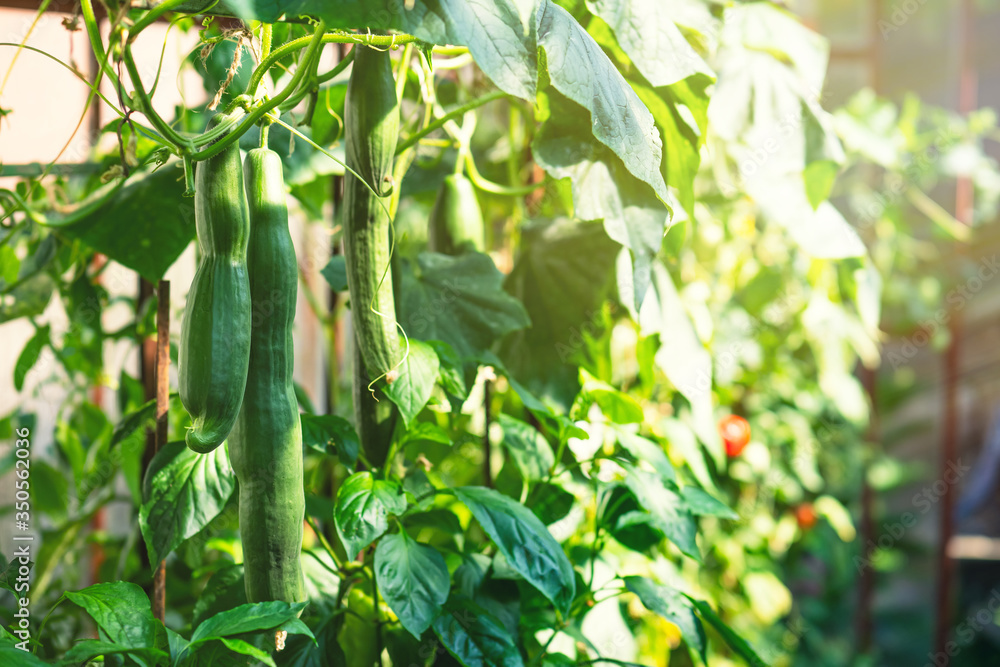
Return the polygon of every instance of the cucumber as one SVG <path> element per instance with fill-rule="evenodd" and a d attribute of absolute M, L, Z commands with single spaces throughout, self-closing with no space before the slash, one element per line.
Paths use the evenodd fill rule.
<path fill-rule="evenodd" d="M 484 222 L 481 209 L 472 183 L 463 174 L 451 174 L 446 177 L 438 193 L 429 218 L 428 235 L 428 244 L 431 251 L 452 255 L 468 252 L 482 252 L 485 246 L 484 235 Z"/>
<path fill-rule="evenodd" d="M 383 376 L 390 384 L 395 378 L 396 368 L 402 353 L 396 320 L 392 273 L 390 265 L 390 221 L 387 211 L 389 199 L 375 194 L 360 180 L 349 171 L 345 174 L 343 209 L 344 249 L 354 329 L 368 382 Z M 345 103 L 346 148 L 345 163 L 377 189 L 387 173 L 391 174 L 392 160 L 398 136 L 399 106 L 394 87 L 389 53 L 358 45 Z"/>
<path fill-rule="evenodd" d="M 204 453 L 214 450 L 227 438 L 239 414 L 248 372 L 251 337 L 251 302 L 247 266 L 247 247 L 250 224 L 238 144 L 234 142 L 216 156 L 195 165 L 195 211 L 197 236 L 200 255 L 197 270 L 188 294 L 183 318 L 178 363 L 179 395 L 193 421 L 186 435 L 186 444 L 194 451 Z M 215 126 L 226 117 L 217 113 L 208 126 Z"/>
<path fill-rule="evenodd" d="M 229 441 L 229 456 L 239 482 L 239 510 L 247 600 L 253 602 L 276 600 L 294 603 L 305 599 L 300 561 L 305 506 L 301 428 L 293 381 L 294 355 L 292 335 L 297 296 L 297 261 L 289 230 L 281 161 L 278 155 L 266 148 L 249 151 L 245 165 L 246 187 L 252 224 L 248 255 L 250 290 L 254 312 L 248 377 L 241 411 Z"/>

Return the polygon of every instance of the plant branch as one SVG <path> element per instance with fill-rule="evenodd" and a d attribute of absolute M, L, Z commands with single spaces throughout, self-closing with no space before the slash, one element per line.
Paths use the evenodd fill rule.
<path fill-rule="evenodd" d="M 506 97 L 506 93 L 499 91 L 495 91 L 470 101 L 452 110 L 409 137 L 397 146 L 396 153 L 398 155 L 418 142 L 423 138 L 433 132 L 441 128 L 448 122 L 463 115 L 469 111 L 484 105 L 495 100 Z"/>

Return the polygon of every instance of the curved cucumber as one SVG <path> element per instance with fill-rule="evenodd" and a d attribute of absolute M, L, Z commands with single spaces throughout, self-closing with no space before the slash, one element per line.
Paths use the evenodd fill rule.
<path fill-rule="evenodd" d="M 247 376 L 250 352 L 251 303 L 247 270 L 247 244 L 249 232 L 249 218 L 238 145 L 234 143 L 218 155 L 195 166 L 195 209 L 197 236 L 200 253 L 199 264 L 188 294 L 183 319 L 178 363 L 179 391 L 182 402 L 192 419 L 192 426 L 186 435 L 187 445 L 194 451 L 206 453 L 215 449 L 227 438 L 239 414 Z M 220 113 L 213 118 L 210 128 L 225 116 Z"/>
<path fill-rule="evenodd" d="M 246 595 L 249 602 L 279 600 L 292 603 L 305 600 L 300 562 L 305 504 L 303 482 L 302 436 L 293 382 L 294 353 L 292 335 L 297 295 L 297 261 L 289 230 L 281 161 L 277 154 L 267 149 L 250 150 L 245 163 L 246 186 L 252 223 L 248 255 L 253 315 L 249 373 L 241 411 L 229 441 L 230 460 L 239 482 L 240 529 L 243 545 Z"/>

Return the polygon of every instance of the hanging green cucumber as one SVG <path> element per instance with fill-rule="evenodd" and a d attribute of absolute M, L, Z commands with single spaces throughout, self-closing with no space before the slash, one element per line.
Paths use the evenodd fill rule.
<path fill-rule="evenodd" d="M 183 319 L 178 363 L 179 393 L 184 406 L 191 416 L 192 424 L 186 435 L 187 445 L 196 452 L 206 453 L 215 449 L 227 438 L 239 414 L 245 386 L 250 353 L 251 303 L 247 269 L 247 246 L 250 224 L 238 144 L 234 142 L 215 157 L 198 163 L 195 168 L 195 217 L 200 258 L 197 270 L 188 294 Z M 227 117 L 217 113 L 208 126 L 212 128 Z"/>
<path fill-rule="evenodd" d="M 390 266 L 390 220 L 388 214 L 389 200 L 382 186 L 391 186 L 392 161 L 398 136 L 399 114 L 389 52 L 356 44 L 353 69 L 348 85 L 345 109 L 346 144 L 345 163 L 384 196 L 377 196 L 348 169 L 344 182 L 343 219 L 345 257 L 354 328 L 367 375 L 366 387 L 373 380 L 383 377 L 390 383 L 395 379 L 397 366 L 402 354 L 396 320 Z"/>
<path fill-rule="evenodd" d="M 354 156 L 355 161 L 352 167 L 382 198 L 390 195 L 393 189 L 392 168 L 400 126 L 399 107 L 389 50 L 357 45 L 354 49 L 354 59 L 351 76 L 348 84 L 345 121 L 346 131 L 346 151 Z"/>
<path fill-rule="evenodd" d="M 248 253 L 253 314 L 249 372 L 241 411 L 229 441 L 229 455 L 239 483 L 239 510 L 247 599 L 251 602 L 277 600 L 292 603 L 304 600 L 300 555 L 302 543 L 304 512 L 302 438 L 293 382 L 294 356 L 292 334 L 297 295 L 297 261 L 289 231 L 282 167 L 279 156 L 266 148 L 249 151 L 245 165 L 246 187 L 252 225 Z"/>
<path fill-rule="evenodd" d="M 462 174 L 451 174 L 446 177 L 438 193 L 429 218 L 428 236 L 429 250 L 450 255 L 455 255 L 467 252 L 482 252 L 484 248 L 484 222 L 481 209 L 472 182 Z"/>

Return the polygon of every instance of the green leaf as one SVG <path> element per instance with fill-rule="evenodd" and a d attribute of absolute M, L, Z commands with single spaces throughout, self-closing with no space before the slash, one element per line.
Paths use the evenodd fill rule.
<path fill-rule="evenodd" d="M 6 667 L 46 667 L 47 663 L 38 658 L 32 653 L 21 649 L 16 646 L 15 640 L 8 638 L 0 638 L 0 662 Z"/>
<path fill-rule="evenodd" d="M 360 449 L 360 440 L 355 429 L 351 423 L 344 418 L 334 415 L 312 415 L 302 413 L 300 417 L 302 432 L 303 444 L 319 452 L 338 457 L 343 465 L 350 470 L 355 469 Z"/>
<path fill-rule="evenodd" d="M 619 429 L 616 431 L 618 443 L 638 462 L 645 461 L 650 464 L 660 477 L 663 482 L 676 488 L 676 473 L 668 458 L 659 445 L 643 437 Z"/>
<path fill-rule="evenodd" d="M 598 405 L 605 417 L 615 424 L 643 423 L 645 417 L 642 408 L 636 400 L 630 396 L 597 379 L 585 370 L 581 368 L 581 398 L 590 400 Z"/>
<path fill-rule="evenodd" d="M 405 445 L 414 442 L 432 442 L 447 445 L 452 445 L 452 440 L 448 432 L 435 424 L 428 422 L 416 422 L 407 430 L 403 436 L 402 443 Z"/>
<path fill-rule="evenodd" d="M 665 486 L 658 475 L 644 471 L 628 464 L 621 463 L 626 472 L 625 482 L 636 498 L 639 504 L 651 515 L 654 525 L 685 554 L 697 560 L 701 560 L 695 537 L 697 529 L 693 518 L 680 495 Z"/>
<path fill-rule="evenodd" d="M 156 413 L 156 399 L 154 398 L 146 402 L 137 409 L 124 416 L 115 428 L 111 440 L 109 447 L 114 447 L 144 426 L 154 421 Z"/>
<path fill-rule="evenodd" d="M 623 578 L 627 589 L 638 596 L 645 607 L 677 626 L 687 644 L 701 656 L 702 661 L 707 663 L 706 648 L 706 640 L 703 626 L 695 614 L 690 603 L 681 592 L 671 587 L 659 584 L 645 577 L 630 576 Z"/>
<path fill-rule="evenodd" d="M 400 321 L 408 335 L 421 340 L 439 340 L 449 344 L 461 358 L 474 358 L 492 346 L 503 335 L 528 326 L 530 321 L 521 303 L 502 290 L 503 276 L 486 254 L 470 253 L 455 257 L 434 253 L 421 253 L 415 261 L 404 262 L 401 282 Z"/>
<path fill-rule="evenodd" d="M 343 483 L 338 491 L 335 518 L 338 533 L 343 543 L 349 559 L 353 560 L 361 549 L 369 545 L 387 531 L 389 514 L 401 515 L 408 505 L 402 489 L 394 482 L 375 479 L 371 472 L 366 471 L 353 474 Z"/>
<path fill-rule="evenodd" d="M 201 592 L 193 610 L 192 626 L 196 627 L 207 618 L 221 612 L 247 603 L 244 581 L 244 570 L 242 564 L 231 563 L 214 572 Z"/>
<path fill-rule="evenodd" d="M 523 667 L 524 663 L 515 640 L 498 620 L 467 598 L 456 596 L 449 600 L 444 611 L 433 623 L 434 630 L 441 642 L 451 655 L 463 665 L 481 667 Z"/>
<path fill-rule="evenodd" d="M 579 390 L 578 371 L 573 364 L 583 347 L 582 334 L 601 330 L 601 305 L 609 291 L 618 246 L 608 238 L 601 225 L 590 223 L 574 223 L 565 219 L 522 228 L 521 253 L 507 281 L 508 290 L 523 303 L 531 319 L 531 328 L 509 335 L 503 342 L 501 356 L 511 375 L 535 395 L 568 407 Z"/>
<path fill-rule="evenodd" d="M 713 516 L 728 519 L 738 519 L 739 515 L 722 502 L 698 487 L 689 485 L 684 487 L 681 494 L 685 504 L 693 515 L 700 516 Z"/>
<path fill-rule="evenodd" d="M 508 561 L 510 566 L 550 600 L 559 609 L 566 611 L 575 596 L 575 576 L 573 568 L 559 544 L 548 531 L 543 523 L 523 505 L 493 490 L 482 487 L 460 487 L 455 489 L 455 496 L 465 504 Z"/>
<path fill-rule="evenodd" d="M 44 347 L 50 344 L 50 327 L 46 325 L 38 328 L 32 338 L 26 343 L 15 364 L 13 379 L 16 391 L 21 392 L 28 373 L 36 364 Z"/>
<path fill-rule="evenodd" d="M 17 256 L 15 249 L 8 243 L 0 247 L 0 277 L 6 285 L 12 285 L 17 281 L 20 270 L 21 263 Z"/>
<path fill-rule="evenodd" d="M 376 547 L 374 563 L 379 592 L 405 628 L 418 639 L 438 615 L 449 594 L 450 576 L 443 556 L 434 548 L 417 543 L 404 532 L 383 537 Z"/>
<path fill-rule="evenodd" d="M 112 642 L 126 648 L 151 648 L 156 646 L 157 633 L 163 633 L 163 626 L 153 616 L 148 598 L 142 589 L 136 584 L 120 581 L 94 585 L 79 591 L 68 591 L 64 594 L 67 599 L 85 610 Z M 142 660 L 137 657 L 137 661 L 144 665 L 153 665 Z"/>
<path fill-rule="evenodd" d="M 730 648 L 750 665 L 769 665 L 755 651 L 747 641 L 740 636 L 725 623 L 707 603 L 684 594 L 693 605 L 700 618 L 713 627 L 722 637 Z"/>
<path fill-rule="evenodd" d="M 632 294 L 622 295 L 640 304 L 649 284 L 649 273 L 652 260 L 659 250 L 671 218 L 671 212 L 655 195 L 653 189 L 628 172 L 620 160 L 606 147 L 595 140 L 589 139 L 590 119 L 584 110 L 556 94 L 549 93 L 552 114 L 539 131 L 532 144 L 532 154 L 540 166 L 557 179 L 568 178 L 572 181 L 574 214 L 579 220 L 601 220 L 609 237 L 632 251 L 634 269 Z"/>
<path fill-rule="evenodd" d="M 711 69 L 687 41 L 673 19 L 676 15 L 676 10 L 660 0 L 587 0 L 587 8 L 609 24 L 621 47 L 635 66 L 654 87 L 667 86 L 698 73 L 712 75 Z"/>
<path fill-rule="evenodd" d="M 182 196 L 185 187 L 183 175 L 177 163 L 169 164 L 146 176 L 133 177 L 105 203 L 81 219 L 60 226 L 60 233 L 79 240 L 111 259 L 135 271 L 155 284 L 195 237 L 195 224 L 193 200 Z"/>
<path fill-rule="evenodd" d="M 129 655 L 134 659 L 138 658 L 150 665 L 161 664 L 169 659 L 169 654 L 162 650 L 151 647 L 129 647 L 110 642 L 89 639 L 81 641 L 73 645 L 66 653 L 63 658 L 69 664 L 86 664 L 91 660 L 100 656 Z"/>
<path fill-rule="evenodd" d="M 321 272 L 332 290 L 336 292 L 345 292 L 348 288 L 346 268 L 346 258 L 342 255 L 333 255 Z"/>
<path fill-rule="evenodd" d="M 575 495 L 555 484 L 547 482 L 540 482 L 533 485 L 529 494 L 526 504 L 537 517 L 547 526 L 552 524 L 567 516 L 576 502 Z"/>
<path fill-rule="evenodd" d="M 545 54 L 545 63 L 552 86 L 565 96 L 585 108 L 590 116 L 590 126 L 593 136 L 613 151 L 635 177 L 649 185 L 661 201 L 668 201 L 668 193 L 659 168 L 662 156 L 662 144 L 651 114 L 594 40 L 567 11 L 551 2 L 546 2 L 539 7 L 537 22 L 538 49 Z"/>
<path fill-rule="evenodd" d="M 143 486 L 144 501 L 140 511 L 139 521 L 143 536 L 150 554 L 153 567 L 184 540 L 194 535 L 208 525 L 225 507 L 235 488 L 235 476 L 230 465 L 226 447 L 220 447 L 208 454 L 199 454 L 187 448 L 183 441 L 175 441 L 167 444 L 155 455 L 148 468 Z"/>
<path fill-rule="evenodd" d="M 275 667 L 275 662 L 269 653 L 241 639 L 212 637 L 196 644 L 192 641 L 187 654 L 187 659 L 193 661 L 197 665 L 213 665 L 226 658 L 232 659 L 232 654 L 247 655 L 257 662 L 249 664 L 262 664 Z M 242 663 L 233 660 L 233 665 Z M 224 648 L 226 653 L 219 653 Z"/>
<path fill-rule="evenodd" d="M 409 426 L 427 403 L 431 396 L 439 374 L 439 361 L 437 355 L 431 346 L 419 340 L 409 339 L 409 352 L 398 369 L 399 374 L 395 381 L 383 387 L 383 391 L 398 407 L 406 425 Z"/>
<path fill-rule="evenodd" d="M 282 601 L 268 601 L 257 603 L 250 603 L 218 613 L 201 622 L 195 629 L 191 638 L 192 645 L 196 642 L 274 628 L 295 619 L 308 602 L 301 602 L 292 604 Z M 307 628 L 304 633 L 313 636 Z"/>
<path fill-rule="evenodd" d="M 498 421 L 503 430 L 503 443 L 525 480 L 538 481 L 547 477 L 555 462 L 554 454 L 546 438 L 535 427 L 502 413 L 498 417 Z"/>
<path fill-rule="evenodd" d="M 610 534 L 625 547 L 638 552 L 645 552 L 662 542 L 664 535 L 655 525 L 655 520 L 647 513 L 642 511 L 634 494 L 624 484 L 616 483 L 603 488 L 600 500 L 600 524 L 607 527 Z"/>
<path fill-rule="evenodd" d="M 337 642 L 337 632 L 340 625 L 331 618 L 321 623 L 315 631 L 316 641 L 311 641 L 308 637 L 299 635 L 289 637 L 285 649 L 275 654 L 275 661 L 278 667 L 347 667 L 347 661 L 343 650 Z"/>

